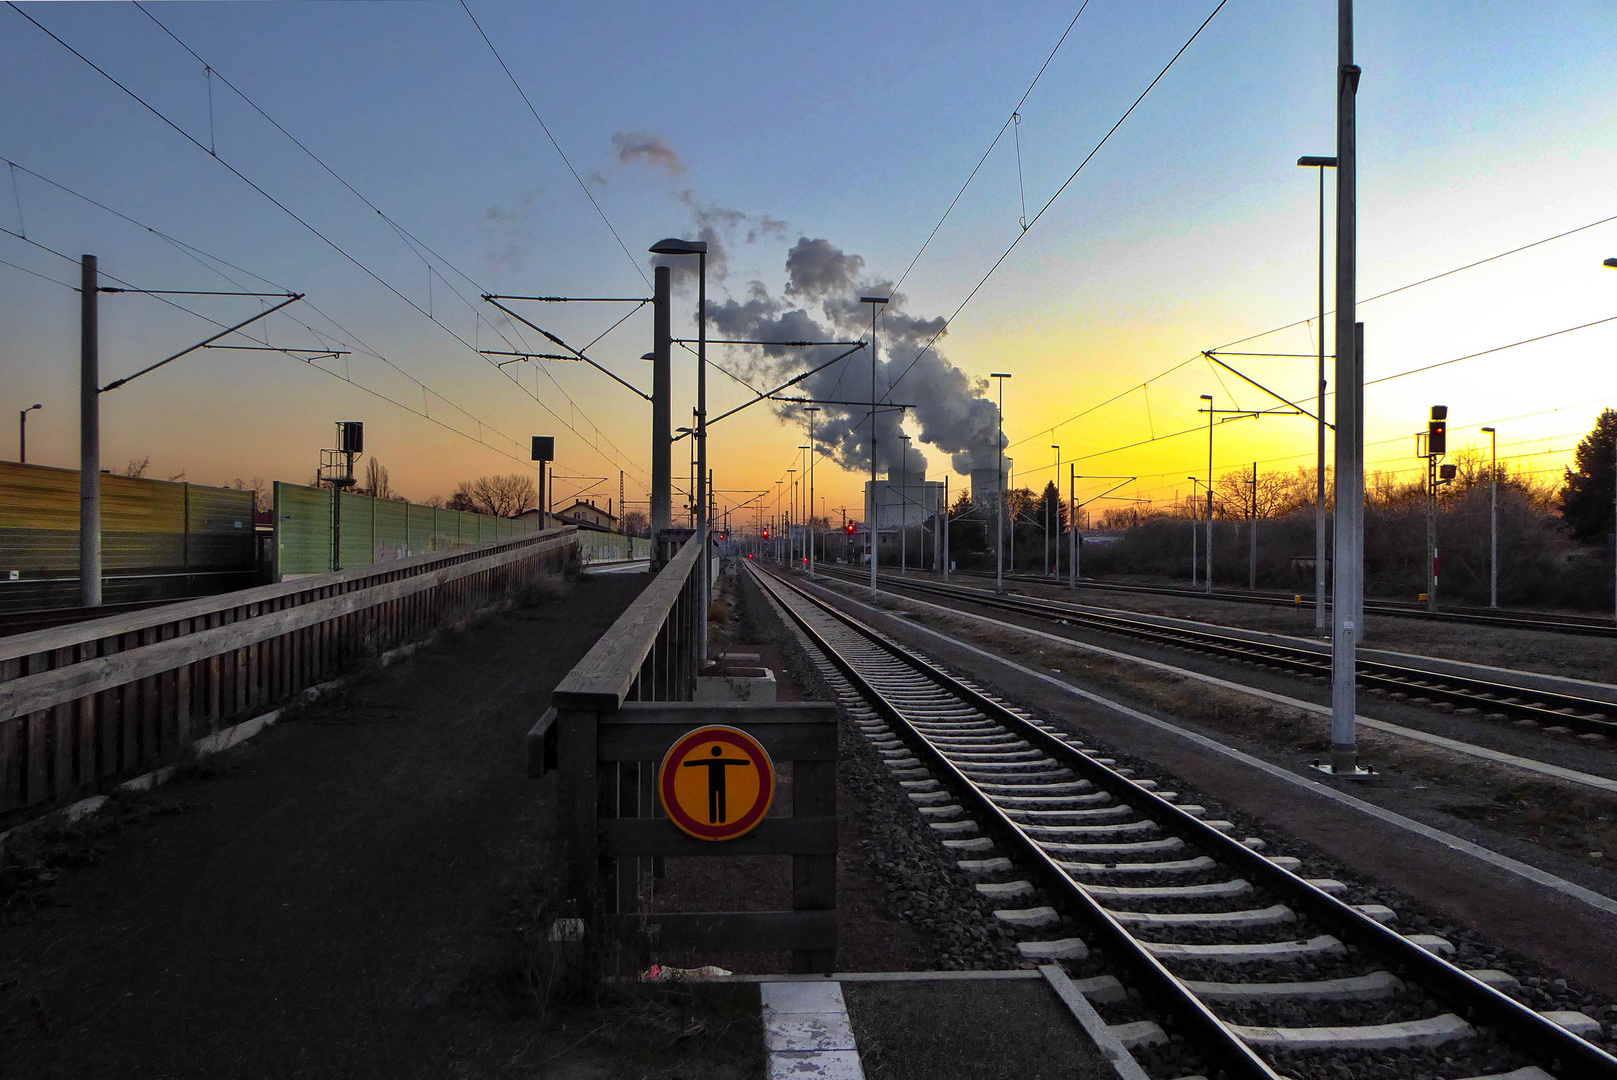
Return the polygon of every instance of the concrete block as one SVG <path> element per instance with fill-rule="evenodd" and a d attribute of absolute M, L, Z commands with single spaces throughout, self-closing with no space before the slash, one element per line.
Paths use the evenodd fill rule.
<path fill-rule="evenodd" d="M 760 667 L 736 669 L 746 674 L 722 674 L 697 677 L 693 700 L 702 703 L 728 703 L 775 704 L 777 687 L 774 673 L 769 669 Z"/>

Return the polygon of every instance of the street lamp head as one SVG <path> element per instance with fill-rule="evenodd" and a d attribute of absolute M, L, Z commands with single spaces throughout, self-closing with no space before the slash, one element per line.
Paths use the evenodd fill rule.
<path fill-rule="evenodd" d="M 706 254 L 708 249 L 706 241 L 691 241 L 675 238 L 665 238 L 652 245 L 649 249 L 650 253 L 667 255 L 686 254 Z"/>
<path fill-rule="evenodd" d="M 1335 156 L 1301 156 L 1296 163 L 1300 167 L 1337 167 L 1338 162 Z"/>
<path fill-rule="evenodd" d="M 42 410 L 42 404 L 36 403 L 28 408 L 23 412 L 38 410 Z"/>
<path fill-rule="evenodd" d="M 1000 379 L 1009 378 L 1013 376 L 1009 373 L 991 373 L 989 377 Z"/>
<path fill-rule="evenodd" d="M 1212 402 L 1213 400 L 1213 396 L 1208 394 L 1199 395 L 1200 399 L 1205 401 Z"/>
<path fill-rule="evenodd" d="M 890 297 L 862 296 L 859 301 L 861 303 L 867 303 L 877 305 L 883 305 L 888 304 Z"/>
<path fill-rule="evenodd" d="M 1617 268 L 1617 257 L 1613 257 L 1604 259 L 1602 265 L 1611 268 Z"/>
<path fill-rule="evenodd" d="M 1496 429 L 1490 426 L 1486 426 L 1479 429 L 1484 433 L 1494 433 Z"/>
<path fill-rule="evenodd" d="M 655 353 L 651 352 L 647 352 L 640 357 L 644 361 L 655 361 L 657 357 Z"/>

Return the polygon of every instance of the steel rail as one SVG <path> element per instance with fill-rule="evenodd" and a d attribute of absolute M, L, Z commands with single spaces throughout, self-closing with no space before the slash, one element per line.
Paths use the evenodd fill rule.
<path fill-rule="evenodd" d="M 924 759 L 1018 857 L 1048 891 L 1082 913 L 1089 933 L 1097 936 L 1108 955 L 1116 958 L 1157 1006 L 1192 1032 L 1199 1049 L 1224 1069 L 1232 1080 L 1284 1080 L 1157 959 L 1149 953 L 1113 916 L 1062 870 L 1053 857 L 1030 839 L 964 772 L 944 755 L 814 627 L 787 603 L 780 607 L 885 719 L 904 734 L 905 743 Z M 927 673 L 916 658 L 892 645 L 864 625 L 832 609 L 771 573 L 771 577 L 907 664 Z M 980 695 L 959 695 L 977 705 Z M 996 719 L 1002 708 L 984 714 Z"/>
<path fill-rule="evenodd" d="M 1360 947 L 1397 975 L 1412 978 L 1468 1020 L 1475 1019 L 1499 1029 L 1550 1072 L 1577 1076 L 1582 1080 L 1617 1080 L 1617 1059 L 1341 901 L 1242 843 L 1083 753 L 974 688 L 960 682 L 872 628 L 795 585 L 771 574 L 777 581 L 931 681 L 964 700 L 1041 751 L 1177 835 L 1255 881 L 1350 944 Z M 939 761 L 977 803 L 988 803 L 987 797 L 889 705 L 881 711 L 895 715 L 913 742 L 926 743 L 930 760 Z M 790 606 L 782 605 L 830 658 L 866 694 L 868 685 Z M 1083 892 L 1041 849 L 1036 866 L 1045 873 L 1053 872 L 1071 883 L 1062 893 Z M 1110 928 L 1127 939 L 1126 954 L 1132 963 L 1140 945 L 1103 910 L 1102 930 Z M 1192 996 L 1153 956 L 1150 963 L 1179 988 L 1173 997 Z M 1022 835 L 997 806 L 989 819 Z M 1198 1012 L 1224 1026 L 1197 1000 Z M 1099 909 L 1084 893 L 1086 911 Z M 1023 836 L 1017 849 L 1033 844 Z"/>
<path fill-rule="evenodd" d="M 1430 621 L 1487 625 L 1556 633 L 1603 637 L 1617 637 L 1617 627 L 1610 620 L 1592 616 L 1553 616 L 1528 613 L 1502 614 L 1467 609 L 1432 612 L 1400 601 L 1370 599 L 1365 602 L 1366 611 L 1373 614 Z M 1291 596 L 1244 590 L 1230 590 L 1213 593 L 1213 599 L 1310 610 L 1314 607 L 1313 597 L 1304 595 L 1300 601 Z M 1205 600 L 1209 597 L 1205 591 L 1153 585 L 1080 580 L 1079 588 L 1173 596 Z M 1035 584 L 1058 585 L 1054 579 L 1036 575 L 1006 574 L 1006 579 Z M 984 577 L 991 576 L 977 571 L 954 571 L 963 576 Z"/>
<path fill-rule="evenodd" d="M 1005 597 L 959 586 L 886 577 L 890 586 L 1019 614 L 1115 633 L 1171 648 L 1191 648 L 1234 660 L 1287 668 L 1307 675 L 1329 676 L 1330 654 L 1187 628 L 1170 627 L 1120 616 L 1092 613 L 1059 601 L 1023 596 Z M 1360 686 L 1430 698 L 1597 734 L 1617 737 L 1617 703 L 1533 688 L 1361 659 L 1356 663 Z"/>

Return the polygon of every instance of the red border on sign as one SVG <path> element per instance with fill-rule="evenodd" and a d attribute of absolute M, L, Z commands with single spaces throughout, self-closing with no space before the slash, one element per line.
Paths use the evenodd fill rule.
<path fill-rule="evenodd" d="M 694 730 L 681 737 L 669 750 L 660 767 L 658 783 L 661 801 L 670 821 L 687 834 L 702 840 L 719 841 L 737 838 L 753 829 L 767 812 L 772 802 L 775 780 L 773 763 L 768 754 L 757 740 L 743 731 L 732 727 L 715 725 Z M 700 821 L 686 813 L 674 797 L 674 773 L 669 765 L 677 761 L 682 763 L 692 744 L 713 741 L 728 743 L 762 766 L 759 796 L 753 807 L 742 817 L 721 825 L 714 825 Z"/>

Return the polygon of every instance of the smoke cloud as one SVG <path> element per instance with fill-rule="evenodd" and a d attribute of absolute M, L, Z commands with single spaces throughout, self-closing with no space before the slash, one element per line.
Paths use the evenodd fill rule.
<path fill-rule="evenodd" d="M 870 306 L 858 303 L 861 295 L 892 295 L 877 321 L 878 358 L 874 375 L 876 399 L 916 406 L 907 413 L 917 443 L 925 443 L 948 455 L 955 470 L 964 474 L 976 463 L 993 462 L 999 440 L 997 407 L 986 396 L 987 380 L 968 377 L 934 346 L 916 359 L 928 342 L 945 330 L 943 316 L 924 317 L 907 312 L 905 295 L 892 293 L 893 283 L 865 276 L 865 260 L 822 239 L 803 236 L 788 251 L 784 266 L 787 282 L 777 296 L 762 281 L 749 282 L 744 299 L 708 303 L 713 336 L 775 341 L 869 341 Z M 834 358 L 848 346 L 785 347 L 731 348 L 725 361 L 762 390 Z M 853 471 L 868 471 L 871 461 L 871 427 L 866 407 L 824 404 L 816 422 L 816 441 L 829 450 L 839 464 Z M 868 402 L 872 389 L 871 353 L 868 348 L 792 387 L 791 395 L 846 402 Z M 905 453 L 897 436 L 905 429 L 900 411 L 879 412 L 876 425 L 876 469 L 883 474 L 904 464 L 911 473 L 927 471 L 927 455 L 915 444 Z M 798 407 L 773 405 L 780 418 L 807 428 L 806 416 Z M 708 220 L 716 234 L 724 230 L 717 219 Z"/>
<path fill-rule="evenodd" d="M 675 151 L 668 146 L 660 136 L 647 132 L 616 132 L 611 137 L 611 141 L 616 150 L 618 164 L 626 166 L 643 160 L 648 166 L 665 168 L 670 175 L 683 176 L 687 170 Z"/>
<path fill-rule="evenodd" d="M 727 279 L 729 272 L 729 245 L 733 237 L 741 234 L 749 245 L 764 239 L 784 240 L 788 224 L 768 215 L 753 215 L 743 211 L 700 200 L 690 189 L 677 191 L 677 198 L 689 210 L 694 230 L 683 238 L 705 241 L 708 245 L 707 268 L 710 285 Z M 670 266 L 672 286 L 677 289 L 694 288 L 699 262 L 688 256 L 652 256 L 652 265 Z"/>

